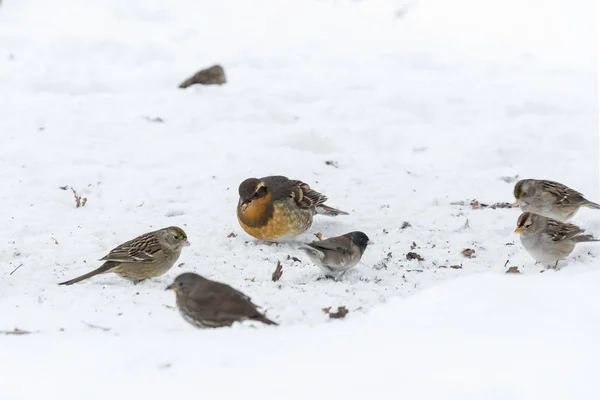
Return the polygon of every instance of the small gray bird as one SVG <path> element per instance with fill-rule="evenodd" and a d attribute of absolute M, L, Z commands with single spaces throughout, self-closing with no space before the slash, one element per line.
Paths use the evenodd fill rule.
<path fill-rule="evenodd" d="M 355 231 L 340 236 L 308 243 L 301 247 L 308 255 L 315 264 L 324 272 L 326 276 L 335 278 L 356 265 L 360 261 L 367 246 L 372 243 L 364 232 Z"/>
<path fill-rule="evenodd" d="M 573 251 L 577 243 L 584 242 L 595 242 L 600 240 L 590 235 L 583 235 L 584 230 L 573 224 L 565 223 L 536 214 L 528 212 L 524 212 L 518 219 L 515 232 L 520 234 L 520 239 L 522 244 L 532 257 L 538 262 L 555 262 L 554 267 L 556 269 L 559 261 L 569 256 Z"/>
<path fill-rule="evenodd" d="M 185 273 L 178 276 L 172 284 L 165 288 L 176 292 L 176 303 L 181 314 L 186 321 L 199 328 L 213 328 L 230 326 L 237 321 L 252 320 L 261 322 L 268 325 L 278 325 L 257 310 L 257 306 L 252 303 L 250 298 L 244 294 L 225 284 L 210 280 L 194 273 Z"/>
<path fill-rule="evenodd" d="M 186 234 L 180 227 L 169 227 L 142 235 L 130 241 L 124 243 L 112 250 L 102 260 L 106 262 L 95 270 L 76 278 L 59 284 L 60 285 L 70 285 L 87 279 L 99 274 L 112 272 L 125 279 L 138 283 L 144 280 L 162 275 L 168 271 L 175 263 L 179 257 L 183 247 L 190 245 Z"/>
<path fill-rule="evenodd" d="M 518 181 L 514 188 L 514 195 L 519 205 L 524 212 L 531 212 L 564 222 L 570 219 L 578 211 L 580 207 L 586 207 L 594 209 L 600 209 L 600 205 L 588 200 L 580 193 L 558 182 L 546 180 L 527 179 Z"/>

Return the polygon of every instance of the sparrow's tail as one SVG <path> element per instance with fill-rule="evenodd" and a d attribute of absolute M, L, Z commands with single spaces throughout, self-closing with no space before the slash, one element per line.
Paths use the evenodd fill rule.
<path fill-rule="evenodd" d="M 105 262 L 102 266 L 90 272 L 78 277 L 58 284 L 61 285 L 71 285 L 82 281 L 97 275 L 102 274 L 108 272 L 115 267 L 115 262 Z"/>
<path fill-rule="evenodd" d="M 261 314 L 260 314 L 256 316 L 252 318 L 252 319 L 263 323 L 269 325 L 275 325 L 277 326 L 278 324 L 270 320 L 265 316 Z"/>
<path fill-rule="evenodd" d="M 593 209 L 600 209 L 600 205 L 596 203 L 592 202 L 588 200 L 584 205 L 586 207 Z"/>
<path fill-rule="evenodd" d="M 318 214 L 329 216 L 348 215 L 350 214 L 348 213 L 323 204 L 319 204 L 315 209 L 317 215 Z"/>
<path fill-rule="evenodd" d="M 573 241 L 577 242 L 595 242 L 600 241 L 600 239 L 593 237 L 593 235 L 585 234 L 587 235 L 580 235 L 573 237 Z"/>

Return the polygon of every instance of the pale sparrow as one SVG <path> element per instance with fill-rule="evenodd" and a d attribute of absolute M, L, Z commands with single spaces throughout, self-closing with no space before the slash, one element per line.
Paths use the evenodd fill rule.
<path fill-rule="evenodd" d="M 213 328 L 231 326 L 235 321 L 254 320 L 269 325 L 278 325 L 256 310 L 257 306 L 252 303 L 249 297 L 228 285 L 207 279 L 194 273 L 185 273 L 178 276 L 172 284 L 165 288 L 176 292 L 176 303 L 179 311 L 186 321 L 199 328 Z"/>
<path fill-rule="evenodd" d="M 567 221 L 578 211 L 580 207 L 586 207 L 594 209 L 600 209 L 600 205 L 588 200 L 580 193 L 558 182 L 546 180 L 527 179 L 517 182 L 514 188 L 514 195 L 519 205 L 524 212 L 531 212 L 561 221 Z"/>
<path fill-rule="evenodd" d="M 302 246 L 301 249 L 305 251 L 314 263 L 329 277 L 335 277 L 357 265 L 361 258 L 367 246 L 372 243 L 364 232 L 356 231 L 344 235 L 323 240 L 315 241 Z"/>
<path fill-rule="evenodd" d="M 137 283 L 146 279 L 156 277 L 164 274 L 174 265 L 180 255 L 182 248 L 189 245 L 186 233 L 180 227 L 168 227 L 142 235 L 130 241 L 124 243 L 112 250 L 102 260 L 106 262 L 95 270 L 74 279 L 60 283 L 60 285 L 70 285 L 100 274 L 112 272 L 123 278 Z"/>
<path fill-rule="evenodd" d="M 591 235 L 583 235 L 584 230 L 573 224 L 565 223 L 533 213 L 525 212 L 518 217 L 517 226 L 515 232 L 520 234 L 520 239 L 522 244 L 532 257 L 538 262 L 555 262 L 554 267 L 556 269 L 559 261 L 569 256 L 574 249 L 576 244 L 580 242 L 589 242 L 600 241 Z"/>

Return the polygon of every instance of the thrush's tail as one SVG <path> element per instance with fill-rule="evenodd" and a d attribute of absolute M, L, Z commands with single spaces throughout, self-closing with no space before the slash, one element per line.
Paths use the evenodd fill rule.
<path fill-rule="evenodd" d="M 573 240 L 576 242 L 595 242 L 600 241 L 600 239 L 598 239 L 594 237 L 591 235 L 585 234 L 587 235 L 580 235 L 573 237 Z"/>
<path fill-rule="evenodd" d="M 600 205 L 596 203 L 592 202 L 588 200 L 584 205 L 585 206 L 592 209 L 600 209 Z"/>
<path fill-rule="evenodd" d="M 265 316 L 261 314 L 257 314 L 259 315 L 253 317 L 252 319 L 263 323 L 269 325 L 275 325 L 277 326 L 278 324 L 270 320 Z"/>
<path fill-rule="evenodd" d="M 105 273 L 111 270 L 115 266 L 115 262 L 105 262 L 102 266 L 90 272 L 78 277 L 58 284 L 61 285 L 71 285 L 82 281 L 97 275 L 100 274 Z"/>
<path fill-rule="evenodd" d="M 348 213 L 323 204 L 319 204 L 315 209 L 317 214 L 325 215 L 329 216 L 348 215 L 350 214 Z"/>

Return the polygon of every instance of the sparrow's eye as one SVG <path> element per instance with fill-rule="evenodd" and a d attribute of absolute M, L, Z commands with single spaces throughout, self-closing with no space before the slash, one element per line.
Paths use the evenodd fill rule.
<path fill-rule="evenodd" d="M 172 238 L 176 240 L 180 238 L 176 235 L 171 236 L 174 237 Z"/>

